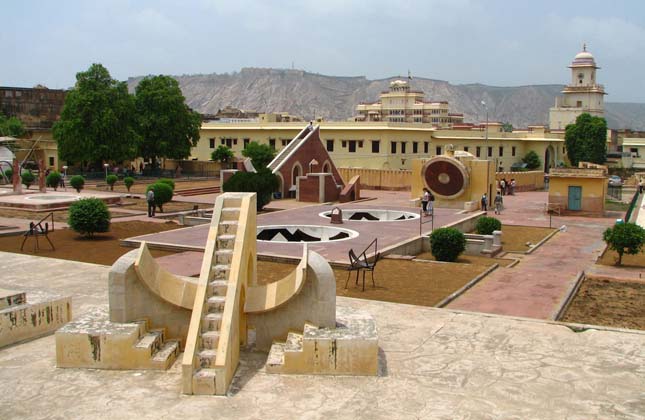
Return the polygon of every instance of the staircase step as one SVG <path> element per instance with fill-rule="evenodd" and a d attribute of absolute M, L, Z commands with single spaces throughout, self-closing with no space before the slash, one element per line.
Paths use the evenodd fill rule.
<path fill-rule="evenodd" d="M 240 211 L 239 207 L 224 207 L 226 208 L 222 208 L 220 221 L 236 221 L 239 219 Z"/>
<path fill-rule="evenodd" d="M 203 348 L 206 349 L 216 350 L 219 342 L 220 332 L 218 331 L 209 331 L 202 333 L 201 338 Z"/>
<path fill-rule="evenodd" d="M 206 314 L 202 319 L 202 332 L 219 330 L 221 324 L 222 316 L 222 312 L 212 312 Z"/>
<path fill-rule="evenodd" d="M 217 264 L 212 267 L 213 280 L 228 280 L 228 277 L 230 269 L 230 265 L 228 264 Z"/>
<path fill-rule="evenodd" d="M 168 361 L 173 357 L 176 358 L 179 353 L 179 342 L 176 340 L 169 340 L 163 344 L 159 350 L 154 354 L 152 360 L 157 363 L 164 363 Z"/>
<path fill-rule="evenodd" d="M 275 367 L 279 367 L 283 366 L 285 362 L 284 349 L 285 344 L 276 342 L 272 344 L 266 363 L 267 368 Z"/>
<path fill-rule="evenodd" d="M 0 310 L 9 307 L 22 305 L 27 303 L 26 294 L 25 292 L 4 289 L 0 289 Z"/>
<path fill-rule="evenodd" d="M 201 368 L 210 368 L 215 366 L 217 354 L 217 350 L 209 349 L 203 349 L 198 352 L 197 356 L 199 360 Z"/>
<path fill-rule="evenodd" d="M 233 250 L 229 249 L 222 249 L 224 250 L 219 250 L 215 251 L 215 261 L 218 265 L 219 264 L 229 265 L 231 262 L 233 254 Z"/>
<path fill-rule="evenodd" d="M 237 230 L 238 222 L 237 220 L 224 220 L 226 221 L 221 221 L 218 226 L 218 234 L 222 235 L 227 234 L 235 234 Z"/>
<path fill-rule="evenodd" d="M 242 203 L 242 198 L 237 197 L 239 198 L 231 197 L 230 196 L 225 198 L 224 205 L 225 208 L 237 208 L 241 207 Z"/>
<path fill-rule="evenodd" d="M 226 301 L 226 297 L 224 296 L 220 296 L 216 295 L 208 298 L 207 300 L 209 311 L 210 312 L 220 312 L 224 310 L 225 303 Z"/>
<path fill-rule="evenodd" d="M 226 280 L 214 280 L 209 283 L 209 287 L 208 294 L 210 295 L 214 295 L 225 296 L 227 291 L 228 286 L 228 281 Z"/>
<path fill-rule="evenodd" d="M 302 351 L 303 345 L 303 334 L 294 332 L 289 332 L 286 341 L 284 345 L 284 352 L 295 352 Z"/>
<path fill-rule="evenodd" d="M 232 234 L 226 234 L 222 235 L 218 235 L 216 239 L 217 248 L 220 249 L 231 249 L 231 251 L 234 247 L 236 236 Z"/>
<path fill-rule="evenodd" d="M 161 341 L 162 335 L 157 331 L 152 331 L 154 332 L 149 332 L 142 336 L 135 344 L 135 348 L 140 349 L 146 349 L 151 356 L 157 351 L 158 351 L 161 346 Z"/>
<path fill-rule="evenodd" d="M 193 374 L 192 381 L 192 388 L 193 394 L 198 395 L 215 395 L 216 391 L 215 384 L 216 374 L 216 370 L 212 369 L 202 368 Z"/>

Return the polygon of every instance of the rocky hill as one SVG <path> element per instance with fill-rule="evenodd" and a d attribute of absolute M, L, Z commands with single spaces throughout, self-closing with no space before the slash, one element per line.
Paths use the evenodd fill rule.
<path fill-rule="evenodd" d="M 321 116 L 328 120 L 344 120 L 354 115 L 354 107 L 361 102 L 372 102 L 377 100 L 380 92 L 388 90 L 389 82 L 400 77 L 377 80 L 369 80 L 364 77 L 341 77 L 321 75 L 300 70 L 253 68 L 244 68 L 239 72 L 227 74 L 188 75 L 174 76 L 178 81 L 189 106 L 201 113 L 214 113 L 228 105 L 247 110 L 262 112 L 272 112 L 285 111 L 308 119 Z M 464 113 L 466 122 L 485 121 L 485 112 L 481 104 L 482 99 L 486 102 L 489 110 L 489 121 L 511 122 L 516 127 L 525 127 L 530 124 L 547 124 L 549 107 L 553 106 L 555 96 L 559 95 L 564 85 L 535 85 L 511 87 L 497 87 L 478 84 L 453 85 L 449 82 L 415 77 L 411 82 L 412 89 L 424 91 L 427 100 L 448 101 L 452 112 Z M 631 128 L 637 130 L 645 130 L 645 104 L 619 103 L 606 103 L 608 125 L 613 128 Z M 128 79 L 129 87 L 132 91 L 142 76 Z"/>

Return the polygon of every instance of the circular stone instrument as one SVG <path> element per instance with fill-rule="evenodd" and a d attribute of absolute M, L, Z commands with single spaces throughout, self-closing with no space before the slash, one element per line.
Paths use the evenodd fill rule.
<path fill-rule="evenodd" d="M 433 193 L 447 199 L 455 198 L 463 194 L 469 183 L 469 177 L 468 172 L 464 165 L 454 158 L 443 156 L 438 156 L 428 161 L 422 168 L 422 174 L 425 186 L 430 189 Z"/>

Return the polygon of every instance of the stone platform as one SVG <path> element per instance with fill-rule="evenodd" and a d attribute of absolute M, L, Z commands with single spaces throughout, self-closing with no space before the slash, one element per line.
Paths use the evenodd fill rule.
<path fill-rule="evenodd" d="M 379 331 L 379 371 L 376 377 L 270 375 L 265 370 L 266 354 L 246 351 L 241 354 L 241 361 L 228 398 L 181 395 L 181 366 L 177 362 L 167 371 L 131 372 L 100 370 L 56 369 L 55 364 L 55 341 L 52 335 L 0 350 L 0 418 L 120 418 L 157 419 L 161 417 L 245 419 L 262 418 L 286 419 L 331 417 L 341 419 L 477 418 L 534 419 L 642 418 L 645 408 L 643 386 L 645 379 L 645 332 L 586 326 L 579 333 L 560 323 L 338 297 L 338 304 L 367 312 L 373 316 Z M 29 291 L 46 287 L 57 293 L 72 294 L 75 313 L 79 316 L 99 308 L 107 308 L 107 267 L 16 254 L 0 253 L 0 287 Z M 33 271 L 34 264 L 42 269 Z"/>

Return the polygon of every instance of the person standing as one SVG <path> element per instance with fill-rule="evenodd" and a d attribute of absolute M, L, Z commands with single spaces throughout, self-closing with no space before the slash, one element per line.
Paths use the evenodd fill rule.
<path fill-rule="evenodd" d="M 500 191 L 498 191 L 496 196 L 495 197 L 494 202 L 495 210 L 495 214 L 501 214 L 501 212 L 503 208 L 503 198 Z"/>
<path fill-rule="evenodd" d="M 514 178 L 510 180 L 510 195 L 514 195 L 516 184 L 516 182 Z"/>
<path fill-rule="evenodd" d="M 507 184 L 505 178 L 503 178 L 500 182 L 500 186 L 501 194 L 503 195 L 505 194 L 506 184 Z"/>
<path fill-rule="evenodd" d="M 481 207 L 482 211 L 487 211 L 487 207 L 488 201 L 486 193 L 484 193 L 481 198 Z"/>
<path fill-rule="evenodd" d="M 422 205 L 422 209 L 424 216 L 428 216 L 428 204 L 430 201 L 430 193 L 428 188 L 423 188 L 423 194 L 421 200 Z"/>
<path fill-rule="evenodd" d="M 148 208 L 148 217 L 154 217 L 155 215 L 155 196 L 154 191 L 155 190 L 151 189 L 146 193 L 146 197 Z"/>

